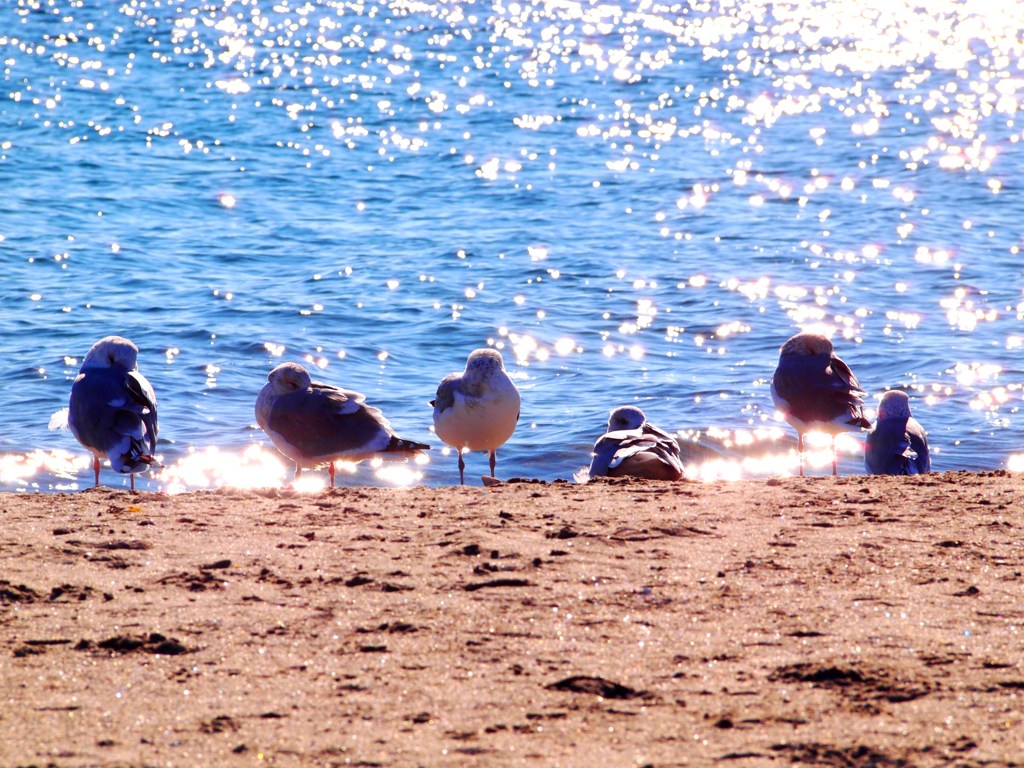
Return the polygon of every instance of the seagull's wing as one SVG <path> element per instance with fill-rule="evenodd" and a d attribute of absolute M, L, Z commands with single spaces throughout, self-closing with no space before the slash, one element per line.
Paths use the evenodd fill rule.
<path fill-rule="evenodd" d="M 385 449 L 393 436 L 393 431 L 378 409 L 363 405 L 361 394 L 347 391 L 324 385 L 313 385 L 310 389 L 298 391 L 279 396 L 273 404 L 268 424 L 269 428 L 309 459 L 343 458 L 360 459 Z"/>
<path fill-rule="evenodd" d="M 138 412 L 145 427 L 145 437 L 149 445 L 150 454 L 155 453 L 157 440 L 158 428 L 157 409 L 155 392 L 146 378 L 137 371 L 132 371 L 127 374 L 125 381 L 125 387 L 136 407 L 131 410 Z"/>
<path fill-rule="evenodd" d="M 903 418 L 889 418 L 878 421 L 874 429 L 868 434 L 865 445 L 865 464 L 868 471 L 874 474 L 895 475 L 918 474 L 916 461 L 918 456 L 907 433 L 907 420 Z"/>
<path fill-rule="evenodd" d="M 826 366 L 820 356 L 788 355 L 781 358 L 773 378 L 774 390 L 784 402 L 789 412 L 804 422 L 830 422 L 847 415 L 852 419 L 862 419 L 862 400 L 856 380 L 842 361 L 835 358 Z"/>
<path fill-rule="evenodd" d="M 612 463 L 615 458 L 625 432 L 605 433 L 595 444 L 589 472 L 590 477 L 602 476 L 607 475 Z"/>
<path fill-rule="evenodd" d="M 622 441 L 610 467 L 615 468 L 631 457 L 640 453 L 646 453 L 656 458 L 662 463 L 677 469 L 682 473 L 682 466 L 679 460 L 679 451 L 678 444 L 672 438 L 666 440 L 650 434 L 635 434 Z"/>
<path fill-rule="evenodd" d="M 916 455 L 915 465 L 918 473 L 922 474 L 931 472 L 930 454 L 927 441 L 926 434 L 919 422 L 912 418 L 907 421 L 906 433 L 911 448 Z"/>
<path fill-rule="evenodd" d="M 114 440 L 113 431 L 114 408 L 109 405 L 118 395 L 115 381 L 111 377 L 109 371 L 98 369 L 85 372 L 80 372 L 72 384 L 69 402 L 68 425 L 77 440 L 89 449 L 106 453 L 109 446 Z"/>
<path fill-rule="evenodd" d="M 440 383 L 437 390 L 435 398 L 431 403 L 437 413 L 442 413 L 446 410 L 454 406 L 456 392 L 459 391 L 459 384 L 461 380 L 461 374 L 453 373 L 445 377 Z"/>
<path fill-rule="evenodd" d="M 642 427 L 643 433 L 657 437 L 659 440 L 674 444 L 678 447 L 678 445 L 673 435 L 662 429 L 650 423 L 645 421 Z"/>
<path fill-rule="evenodd" d="M 365 402 L 365 394 L 342 389 L 331 385 L 313 381 L 308 392 L 315 398 L 320 398 L 320 405 L 326 413 L 332 411 L 340 414 L 349 414 L 357 412 Z"/>
<path fill-rule="evenodd" d="M 866 392 L 861 387 L 858 380 L 849 367 L 839 356 L 832 355 L 830 363 L 830 367 L 832 371 L 842 383 L 842 385 L 856 392 L 862 393 Z"/>

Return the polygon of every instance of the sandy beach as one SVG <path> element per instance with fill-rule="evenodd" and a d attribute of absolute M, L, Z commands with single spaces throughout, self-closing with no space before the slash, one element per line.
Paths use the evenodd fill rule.
<path fill-rule="evenodd" d="M 0 766 L 737 766 L 1024 766 L 1024 478 L 1002 472 L 958 472 L 917 477 L 793 478 L 713 484 L 605 481 L 588 484 L 510 482 L 489 488 L 342 489 L 317 494 L 223 491 L 168 496 L 100 488 L 68 495 L 0 495 L 0 629 Z"/>

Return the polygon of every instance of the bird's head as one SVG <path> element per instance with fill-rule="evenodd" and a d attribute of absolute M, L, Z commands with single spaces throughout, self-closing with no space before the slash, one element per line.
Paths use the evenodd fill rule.
<path fill-rule="evenodd" d="M 119 367 L 129 371 L 136 370 L 137 366 L 138 347 L 131 341 L 125 338 L 117 336 L 108 336 L 96 342 L 86 354 L 82 367 L 103 368 L 112 368 Z"/>
<path fill-rule="evenodd" d="M 784 343 L 780 350 L 780 355 L 804 355 L 808 356 L 827 355 L 832 355 L 834 351 L 833 345 L 829 338 L 821 334 L 809 332 L 804 332 L 793 336 Z"/>
<path fill-rule="evenodd" d="M 608 419 L 608 431 L 611 432 L 625 430 L 631 430 L 640 428 L 646 420 L 645 414 L 639 407 L 633 406 L 623 406 L 615 408 L 611 411 Z"/>
<path fill-rule="evenodd" d="M 299 364 L 288 362 L 277 365 L 268 375 L 268 380 L 276 394 L 282 395 L 309 388 L 312 382 L 311 378 L 307 370 Z"/>
<path fill-rule="evenodd" d="M 880 399 L 877 415 L 878 420 L 893 418 L 909 418 L 911 415 L 909 396 L 904 392 L 900 390 L 891 390 L 884 393 Z"/>

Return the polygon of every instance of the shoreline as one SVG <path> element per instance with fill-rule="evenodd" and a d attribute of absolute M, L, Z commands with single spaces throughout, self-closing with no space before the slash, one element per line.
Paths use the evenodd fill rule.
<path fill-rule="evenodd" d="M 0 763 L 69 766 L 174 765 L 704 765 L 1007 766 L 1024 764 L 1024 666 L 1021 662 L 1024 478 L 998 470 L 899 478 L 857 475 L 709 483 L 606 480 L 583 484 L 515 480 L 491 487 L 340 488 L 311 495 L 280 491 L 197 491 L 174 496 L 100 488 L 71 493 L 2 493 L 2 675 L 8 695 L 0 722 Z"/>

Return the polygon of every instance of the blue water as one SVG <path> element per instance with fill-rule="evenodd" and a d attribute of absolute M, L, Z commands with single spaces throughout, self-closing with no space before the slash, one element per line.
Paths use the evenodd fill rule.
<path fill-rule="evenodd" d="M 417 482 L 456 483 L 455 461 L 432 435 L 429 405 L 438 381 L 478 346 L 498 345 L 523 394 L 521 426 L 498 455 L 498 475 L 566 479 L 583 466 L 612 406 L 638 403 L 655 423 L 688 436 L 692 464 L 722 459 L 737 477 L 775 470 L 743 461 L 766 452 L 792 457 L 793 434 L 775 415 L 768 385 L 782 341 L 803 328 L 824 328 L 874 400 L 888 387 L 905 387 L 932 443 L 934 469 L 1013 467 L 1019 445 L 1024 294 L 1021 173 L 1024 10 L 941 1 L 914 9 L 856 2 L 597 5 L 593 3 L 195 2 L 144 0 L 122 4 L 26 1 L 0 8 L 0 261 L 1 452 L 10 466 L 33 452 L 84 454 L 69 434 L 48 429 L 90 344 L 107 334 L 124 334 L 140 346 L 140 367 L 159 394 L 161 460 L 168 467 L 214 446 L 228 462 L 255 444 L 274 451 L 255 423 L 252 406 L 270 368 L 287 359 L 305 363 L 320 379 L 365 393 L 404 437 L 438 446 Z M 0 488 L 51 490 L 91 485 L 88 461 L 4 475 Z M 864 472 L 855 439 L 842 455 L 841 472 Z M 139 487 L 163 488 L 168 481 L 157 474 L 139 477 Z M 469 456 L 469 477 L 485 473 L 486 457 Z M 345 482 L 380 482 L 367 467 Z"/>

